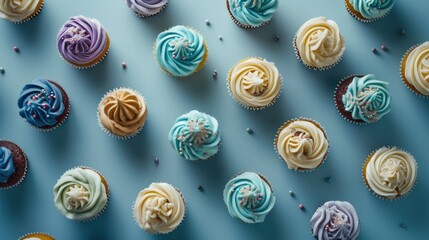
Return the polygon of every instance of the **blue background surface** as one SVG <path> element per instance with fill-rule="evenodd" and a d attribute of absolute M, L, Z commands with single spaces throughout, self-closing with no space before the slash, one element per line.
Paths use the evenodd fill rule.
<path fill-rule="evenodd" d="M 428 147 L 429 120 L 428 101 L 411 93 L 401 82 L 398 69 L 401 57 L 410 46 L 429 39 L 428 1 L 422 0 L 398 1 L 392 12 L 383 20 L 370 24 L 361 23 L 349 15 L 342 0 L 280 1 L 279 9 L 271 23 L 257 30 L 245 30 L 238 27 L 231 21 L 223 0 L 172 0 L 163 13 L 151 18 L 142 19 L 135 17 L 122 0 L 85 0 L 63 1 L 45 0 L 45 5 L 40 15 L 28 23 L 14 25 L 4 20 L 0 21 L 0 64 L 7 72 L 0 76 L 0 138 L 13 141 L 20 145 L 29 157 L 29 171 L 24 182 L 18 187 L 0 192 L 0 239 L 15 239 L 28 232 L 40 231 L 49 233 L 61 239 L 312 239 L 308 222 L 316 208 L 328 200 L 346 200 L 354 205 L 360 217 L 361 227 L 360 239 L 424 239 L 427 235 L 429 207 Z M 73 222 L 62 216 L 53 205 L 52 187 L 63 172 L 78 165 L 90 166 L 101 172 L 109 182 L 111 195 L 109 208 L 97 220 L 87 223 Z M 392 202 L 380 200 L 367 191 L 361 177 L 362 164 L 369 152 L 384 145 L 396 145 L 412 153 L 419 163 L 418 182 L 412 194 L 404 199 Z M 336 84 L 344 76 L 356 73 L 373 73 L 381 79 L 389 82 L 392 95 L 392 111 L 378 123 L 366 126 L 352 125 L 341 118 L 335 108 L 332 95 Z M 243 109 L 229 96 L 225 82 L 227 72 L 235 62 L 249 56 L 259 56 L 275 62 L 284 78 L 282 94 L 275 105 L 265 110 L 253 112 Z M 324 126 L 330 140 L 330 153 L 325 163 L 314 172 L 300 173 L 289 170 L 284 162 L 278 158 L 273 148 L 274 135 L 281 124 L 289 119 L 302 116 L 314 119 Z M 158 33 L 174 25 L 189 25 L 199 30 L 205 37 L 210 52 L 207 64 L 201 71 L 187 79 L 176 79 L 168 76 L 158 67 L 152 56 L 152 47 Z M 88 70 L 76 70 L 60 59 L 56 47 L 56 34 L 63 23 L 71 16 L 80 14 L 98 19 L 107 28 L 111 41 L 111 48 L 107 58 L 100 65 Z M 181 189 L 187 201 L 187 214 L 179 229 L 168 235 L 148 235 L 134 223 L 131 207 L 138 192 L 154 181 L 165 181 Z M 342 62 L 331 70 L 320 72 L 307 69 L 296 60 L 291 42 L 296 31 L 307 19 L 323 15 L 337 22 L 348 44 Z M 72 108 L 69 118 L 61 127 L 49 133 L 36 132 L 19 116 L 16 102 L 23 85 L 39 76 L 58 81 L 71 97 Z M 177 116 L 193 109 L 206 112 L 218 118 L 223 135 L 222 151 L 212 160 L 201 162 L 188 162 L 180 158 L 169 145 L 167 135 Z M 223 202 L 222 193 L 225 184 L 232 176 L 243 171 L 256 171 L 265 175 L 270 181 L 277 197 L 276 205 L 263 224 L 248 225 L 230 217 Z M 96 111 L 100 98 L 109 90 L 122 86 L 134 88 L 143 94 L 147 100 L 149 113 L 147 123 L 141 134 L 131 140 L 121 141 L 109 137 L 97 125 Z M 216 68 L 219 74 L 218 79 L 213 81 L 211 74 Z M 22 50 L 18 55 L 11 50 L 16 45 Z M 376 56 L 370 51 L 375 46 L 381 53 Z M 380 51 L 381 44 L 386 44 L 389 52 Z M 245 132 L 248 126 L 254 130 L 254 136 Z M 121 61 L 127 62 L 127 70 L 121 68 Z M 205 188 L 204 193 L 197 190 L 199 183 Z M 289 190 L 295 191 L 296 198 L 289 197 Z M 161 158 L 158 166 L 152 161 L 156 157 Z M 297 206 L 302 203 L 307 211 L 301 211 Z M 332 177 L 331 184 L 324 181 L 326 176 Z M 281 36 L 279 42 L 272 41 L 275 35 Z M 399 35 L 400 29 L 405 29 L 406 36 Z M 211 26 L 205 26 L 205 19 L 210 19 Z M 398 226 L 405 222 L 407 230 Z M 220 34 L 224 41 L 217 40 Z"/>

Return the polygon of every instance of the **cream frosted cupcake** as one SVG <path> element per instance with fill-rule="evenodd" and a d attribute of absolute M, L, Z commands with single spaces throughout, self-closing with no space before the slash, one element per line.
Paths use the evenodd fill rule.
<path fill-rule="evenodd" d="M 43 233 L 38 232 L 36 233 L 30 233 L 23 236 L 18 239 L 20 240 L 55 240 L 55 238 L 50 235 Z"/>
<path fill-rule="evenodd" d="M 278 131 L 274 141 L 274 147 L 279 156 L 285 161 L 289 169 L 301 171 L 307 171 L 312 170 L 320 166 L 327 157 L 329 144 L 328 139 L 321 125 L 312 120 L 301 118 L 291 120 L 283 124 Z"/>
<path fill-rule="evenodd" d="M 156 234 L 166 234 L 171 232 L 179 226 L 185 215 L 186 210 L 185 201 L 180 191 L 168 183 L 152 183 L 150 186 L 139 192 L 135 201 L 133 208 L 133 215 L 135 220 L 139 227 L 149 233 Z"/>
<path fill-rule="evenodd" d="M 401 62 L 400 72 L 402 80 L 407 87 L 415 93 L 421 96 L 429 97 L 429 41 L 424 42 L 424 43 L 411 47 L 404 56 Z"/>
<path fill-rule="evenodd" d="M 65 172 L 56 183 L 53 189 L 55 207 L 68 219 L 79 221 L 90 221 L 96 219 L 104 210 L 107 206 L 109 195 L 109 188 L 106 180 L 100 173 L 90 168 L 81 166 L 71 169 Z"/>
<path fill-rule="evenodd" d="M 31 19 L 40 13 L 44 3 L 44 0 L 0 0 L 0 17 L 14 23 L 20 23 L 25 22 Z"/>
<path fill-rule="evenodd" d="M 107 133 L 116 138 L 123 139 L 131 138 L 141 131 L 147 118 L 147 109 L 144 98 L 140 94 L 133 90 L 128 88 L 119 88 L 107 93 L 100 102 L 98 108 L 98 119 L 100 127 Z"/>
<path fill-rule="evenodd" d="M 229 72 L 227 80 L 227 85 L 231 96 L 242 106 L 247 109 L 256 110 L 264 109 L 265 107 L 273 105 L 280 93 L 282 82 L 281 76 L 277 68 L 273 63 L 261 58 L 250 57 L 242 60 L 235 64 Z"/>
<path fill-rule="evenodd" d="M 295 36 L 293 43 L 298 60 L 302 62 L 307 68 L 322 70 L 329 69 L 338 63 L 341 59 L 345 49 L 345 41 L 336 22 L 329 20 L 324 17 L 318 17 L 309 20 L 302 25 Z"/>
<path fill-rule="evenodd" d="M 387 199 L 391 200 L 398 199 L 408 194 L 413 188 L 415 184 L 417 176 L 417 163 L 412 155 L 395 147 L 382 147 L 369 155 L 363 166 L 363 178 L 366 185 L 375 195 L 382 199 Z"/>
<path fill-rule="evenodd" d="M 384 18 L 391 10 L 395 4 L 395 0 L 370 0 L 372 1 L 364 0 L 345 0 L 346 7 L 349 13 L 355 18 L 363 22 L 372 22 Z"/>

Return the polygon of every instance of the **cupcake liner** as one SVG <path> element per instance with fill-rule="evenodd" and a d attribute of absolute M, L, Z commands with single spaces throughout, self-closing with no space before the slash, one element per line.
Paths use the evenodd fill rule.
<path fill-rule="evenodd" d="M 337 96 L 339 89 L 339 88 L 343 86 L 344 82 L 351 78 L 356 77 L 364 76 L 364 74 L 354 74 L 343 78 L 339 82 L 336 86 L 335 90 L 334 91 L 334 100 L 337 111 L 343 119 L 353 124 L 360 125 L 364 125 L 368 124 L 367 122 L 363 121 L 359 121 L 352 118 L 351 116 L 349 117 L 345 115 L 344 114 L 344 113 L 340 111 L 340 107 L 344 104 L 338 102 L 337 100 Z M 340 105 L 338 104 L 342 104 Z"/>
<path fill-rule="evenodd" d="M 164 233 L 157 232 L 155 233 L 151 233 L 147 232 L 142 228 L 140 226 L 136 219 L 134 217 L 134 213 L 135 207 L 134 209 L 135 203 L 135 199 L 133 202 L 131 207 L 133 216 L 134 222 L 139 228 L 140 229 L 144 231 L 148 234 L 153 235 L 166 235 L 172 232 L 180 227 L 185 219 L 187 215 L 187 204 L 182 192 L 176 187 L 169 183 L 166 184 L 168 184 L 172 186 L 176 191 L 180 193 L 181 196 L 185 206 L 184 213 L 183 217 L 181 221 L 175 228 L 168 232 Z M 165 183 L 167 182 L 152 182 L 155 183 Z"/>
<path fill-rule="evenodd" d="M 265 22 L 261 23 L 261 24 L 256 26 L 248 25 L 243 24 L 238 21 L 233 15 L 230 9 L 230 6 L 228 0 L 226 0 L 227 9 L 230 16 L 233 22 L 238 26 L 245 29 L 254 29 L 265 26 L 267 24 L 270 22 L 271 22 L 272 18 Z"/>
<path fill-rule="evenodd" d="M 19 240 L 24 240 L 22 239 L 32 236 L 30 235 L 34 235 L 38 234 L 41 235 L 45 235 L 55 240 L 55 238 L 49 234 L 42 232 L 31 232 L 33 233 L 28 233 L 19 237 Z"/>
<path fill-rule="evenodd" d="M 0 140 L 0 142 L 6 142 L 15 146 L 24 157 L 25 159 L 25 167 L 24 172 L 22 176 L 18 182 L 10 186 L 4 187 L 0 187 L 0 191 L 10 189 L 15 187 L 22 183 L 26 176 L 28 168 L 29 162 L 28 163 L 28 158 L 24 151 L 16 144 L 10 141 L 4 140 Z"/>
<path fill-rule="evenodd" d="M 259 110 L 263 110 L 269 107 L 274 105 L 280 96 L 283 89 L 283 77 L 279 72 L 280 76 L 280 80 L 281 84 L 280 89 L 275 98 L 267 105 L 260 107 L 251 107 L 243 104 L 238 101 L 232 94 L 230 84 L 230 77 L 232 73 L 232 71 L 235 67 L 237 65 L 242 62 L 252 58 L 255 58 L 260 60 L 264 60 L 264 58 L 258 57 L 248 57 L 244 59 L 243 59 L 236 63 L 231 68 L 228 72 L 226 80 L 226 83 L 229 95 L 233 98 L 235 102 L 239 104 L 240 106 L 248 110 L 257 111 Z"/>
<path fill-rule="evenodd" d="M 153 57 L 155 61 L 162 70 L 170 76 L 172 77 L 179 78 L 186 78 L 191 76 L 199 71 L 204 67 L 208 60 L 209 54 L 209 50 L 208 48 L 204 37 L 199 31 L 192 27 L 186 26 L 188 25 L 182 25 L 185 27 L 194 31 L 200 35 L 203 39 L 203 41 L 205 52 L 204 54 L 201 62 L 193 72 L 187 75 L 182 76 L 178 76 L 174 75 L 171 73 L 166 69 L 160 65 L 157 59 L 156 46 L 157 48 L 157 42 L 156 39 L 153 45 Z M 171 28 L 164 30 L 165 31 L 169 30 Z"/>
<path fill-rule="evenodd" d="M 154 16 L 161 13 L 162 12 L 163 12 L 168 4 L 168 2 L 166 2 L 164 6 L 157 12 L 153 14 L 141 14 L 135 11 L 133 11 L 134 15 L 135 15 L 141 18 L 146 18 Z"/>
<path fill-rule="evenodd" d="M 409 152 L 395 146 L 391 146 L 390 145 L 386 146 L 380 147 L 372 151 L 367 157 L 363 165 L 361 172 L 363 181 L 368 191 L 373 195 L 379 199 L 392 202 L 395 201 L 399 200 L 404 198 L 414 191 L 416 184 L 417 186 L 418 178 L 418 174 L 416 175 L 416 179 L 413 186 L 408 192 L 403 195 L 398 196 L 393 199 L 390 199 L 386 197 L 379 195 L 374 191 L 370 187 L 366 178 L 366 168 L 371 158 L 375 153 L 375 152 L 381 148 L 385 147 L 386 148 L 395 148 L 401 151 L 403 151 L 411 155 L 412 156 Z M 415 161 L 416 165 L 416 173 L 418 173 L 418 163 L 419 162 Z"/>
<path fill-rule="evenodd" d="M 37 7 L 36 5 L 36 9 L 31 15 L 20 21 L 9 21 L 12 22 L 14 24 L 19 24 L 27 22 L 31 20 L 38 15 L 41 11 L 44 5 L 44 0 L 40 0 L 39 4 L 38 5 Z"/>
<path fill-rule="evenodd" d="M 123 136 L 118 135 L 113 133 L 104 127 L 101 122 L 100 116 L 98 110 L 98 106 L 97 108 L 97 113 L 96 111 L 97 121 L 99 126 L 103 131 L 104 132 L 111 137 L 114 138 L 121 140 L 125 140 L 130 139 L 134 137 L 140 133 L 143 129 L 147 121 L 147 118 L 145 121 L 142 126 L 138 129 L 138 131 L 129 135 Z M 145 97 L 136 90 L 135 90 L 131 88 L 123 87 L 119 87 L 121 88 L 115 88 L 109 91 L 102 97 L 100 101 L 101 101 L 104 99 L 113 92 L 117 90 L 122 90 L 122 89 L 126 90 L 130 90 L 134 92 L 142 97 L 146 106 L 146 112 L 147 110 L 147 105 Z"/>
<path fill-rule="evenodd" d="M 308 65 L 301 60 L 300 54 L 297 47 L 296 41 L 297 37 L 297 32 L 294 36 L 293 41 L 293 45 L 295 54 L 299 62 L 300 62 L 307 68 L 312 70 L 316 70 L 323 71 L 328 70 L 334 67 L 342 61 L 343 55 L 343 53 L 341 56 L 336 62 L 328 66 L 322 67 L 316 67 Z M 340 34 L 341 38 L 342 38 L 343 42 L 345 42 L 344 38 L 342 34 Z"/>
<path fill-rule="evenodd" d="M 348 0 L 345 0 L 345 6 L 347 10 L 350 14 L 352 16 L 356 19 L 360 21 L 365 23 L 369 23 L 377 21 L 382 19 L 387 16 L 390 12 L 392 10 L 390 10 L 385 14 L 382 16 L 377 18 L 369 19 L 364 18 L 361 14 L 353 9 L 352 4 L 351 6 Z"/>
<path fill-rule="evenodd" d="M 320 123 L 314 120 L 309 118 L 300 117 L 298 118 L 294 118 L 287 121 L 277 130 L 273 143 L 275 152 L 276 152 L 279 158 L 283 163 L 287 164 L 278 151 L 277 146 L 278 138 L 282 130 L 287 126 L 292 123 L 296 121 L 306 121 L 310 122 L 314 124 L 320 129 L 321 129 L 328 143 L 328 147 L 324 157 L 323 159 L 318 166 L 312 169 L 305 169 L 301 168 L 295 169 L 289 169 L 298 172 L 312 172 L 319 168 L 324 163 L 326 159 L 329 154 L 329 149 L 330 145 L 329 143 L 329 139 L 326 133 L 326 131 Z"/>
<path fill-rule="evenodd" d="M 423 43 L 419 43 L 412 46 L 408 49 L 401 59 L 400 65 L 399 67 L 399 71 L 403 84 L 412 92 L 416 95 L 422 98 L 427 99 L 429 98 L 429 95 L 425 95 L 421 93 L 411 84 L 406 80 L 405 73 L 405 65 L 409 55 L 413 50 L 422 44 Z"/>

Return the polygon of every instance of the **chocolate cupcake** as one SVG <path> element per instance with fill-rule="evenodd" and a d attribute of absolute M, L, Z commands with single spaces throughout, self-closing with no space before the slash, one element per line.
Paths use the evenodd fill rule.
<path fill-rule="evenodd" d="M 28 166 L 28 161 L 26 155 L 20 147 L 14 143 L 9 141 L 1 140 L 0 143 L 0 189 L 8 189 L 19 185 L 25 178 Z"/>

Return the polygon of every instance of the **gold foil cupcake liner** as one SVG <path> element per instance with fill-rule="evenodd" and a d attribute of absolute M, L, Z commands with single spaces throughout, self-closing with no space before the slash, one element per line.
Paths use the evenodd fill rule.
<path fill-rule="evenodd" d="M 399 71 L 401 78 L 403 84 L 412 92 L 416 95 L 420 97 L 425 99 L 429 99 L 429 95 L 425 95 L 421 93 L 411 84 L 406 80 L 405 73 L 405 68 L 406 60 L 408 59 L 409 55 L 412 51 L 424 43 L 420 43 L 412 46 L 408 49 L 401 59 L 400 65 L 399 67 Z"/>
<path fill-rule="evenodd" d="M 31 20 L 38 15 L 41 11 L 44 5 L 44 0 L 40 0 L 39 4 L 36 7 L 35 11 L 30 15 L 24 19 L 20 21 L 11 21 L 7 20 L 10 22 L 14 24 L 20 24 L 25 23 Z"/>
<path fill-rule="evenodd" d="M 233 15 L 230 9 L 230 6 L 228 0 L 226 0 L 227 9 L 230 17 L 235 24 L 240 27 L 246 29 L 254 29 L 259 28 L 264 26 L 270 22 L 271 22 L 272 18 L 265 22 L 263 22 L 259 25 L 256 26 L 243 24 L 236 19 Z"/>
<path fill-rule="evenodd" d="M 334 101 L 337 111 L 342 118 L 350 123 L 357 125 L 366 125 L 370 123 L 363 121 L 361 122 L 347 118 L 340 110 L 336 100 L 337 94 L 338 91 L 340 86 L 342 86 L 343 82 L 351 78 L 356 77 L 360 77 L 365 75 L 363 74 L 355 74 L 351 75 L 348 75 L 348 76 L 341 79 L 336 86 L 334 92 Z"/>
<path fill-rule="evenodd" d="M 397 201 L 406 197 L 412 193 L 413 192 L 418 181 L 418 164 L 416 160 L 415 159 L 416 169 L 416 178 L 413 186 L 408 192 L 403 195 L 396 196 L 395 198 L 391 199 L 388 198 L 380 195 L 373 191 L 369 185 L 369 184 L 366 178 L 366 168 L 369 163 L 369 162 L 372 157 L 379 149 L 383 148 L 387 148 L 392 149 L 390 148 L 395 148 L 408 154 L 413 155 L 409 153 L 409 152 L 395 146 L 391 146 L 390 145 L 386 146 L 380 147 L 372 151 L 367 157 L 362 167 L 362 168 L 361 172 L 363 181 L 368 191 L 373 195 L 379 199 L 392 202 Z"/>
<path fill-rule="evenodd" d="M 200 63 L 194 71 L 187 75 L 182 76 L 178 76 L 174 75 L 166 69 L 163 67 L 161 65 L 157 59 L 157 51 L 156 53 L 157 45 L 157 41 L 156 39 L 153 45 L 153 56 L 154 60 L 162 70 L 170 76 L 176 78 L 185 78 L 189 77 L 198 72 L 204 67 L 208 60 L 209 54 L 209 50 L 208 48 L 204 37 L 199 31 L 192 27 L 190 27 L 186 25 L 180 25 L 182 26 L 194 31 L 202 37 L 205 51 L 201 61 Z M 167 31 L 174 27 L 179 25 L 175 25 L 175 26 L 168 28 L 161 32 Z"/>
<path fill-rule="evenodd" d="M 18 182 L 11 186 L 5 187 L 0 187 L 0 191 L 3 190 L 5 190 L 13 188 L 17 186 L 23 182 L 26 176 L 28 169 L 29 161 L 27 156 L 20 146 L 19 146 L 13 142 L 6 140 L 0 140 L 0 142 L 3 141 L 7 142 L 12 144 L 19 149 L 19 150 L 23 155 L 25 159 L 25 163 L 26 161 L 24 172 L 22 176 Z"/>
<path fill-rule="evenodd" d="M 316 67 L 308 65 L 305 63 L 303 61 L 300 54 L 296 44 L 297 36 L 297 32 L 294 36 L 293 40 L 292 44 L 293 43 L 294 50 L 297 60 L 303 64 L 307 69 L 323 71 L 328 70 L 334 67 L 339 64 L 342 60 L 344 53 L 342 54 L 336 62 L 330 65 L 322 67 Z M 340 34 L 340 36 L 343 42 L 345 42 L 345 40 L 342 34 Z"/>
<path fill-rule="evenodd" d="M 34 237 L 31 235 L 43 235 L 48 237 L 54 240 L 56 239 L 51 235 L 43 232 L 31 232 L 33 233 L 28 233 L 24 235 L 21 236 L 21 238 L 20 236 L 18 240 L 25 240 L 23 239 L 30 237 Z"/>
<path fill-rule="evenodd" d="M 135 15 L 141 18 L 147 18 L 152 17 L 163 12 L 168 4 L 168 0 L 163 7 L 162 5 L 162 7 L 163 8 L 159 9 L 159 11 L 153 14 L 142 14 L 132 10 L 134 14 Z"/>
<path fill-rule="evenodd" d="M 280 127 L 277 131 L 273 142 L 274 149 L 279 158 L 283 163 L 287 164 L 286 162 L 280 154 L 277 148 L 278 137 L 283 129 L 292 123 L 296 121 L 306 121 L 312 123 L 323 132 L 324 136 L 328 143 L 328 147 L 325 154 L 323 159 L 319 164 L 319 165 L 314 168 L 308 169 L 301 168 L 295 169 L 291 169 L 289 170 L 294 170 L 296 172 L 312 172 L 319 168 L 325 161 L 329 153 L 330 142 L 325 130 L 322 125 L 318 122 L 312 119 L 303 117 L 298 117 L 300 118 L 294 118 L 289 120 L 284 123 Z"/>
<path fill-rule="evenodd" d="M 365 23 L 369 23 L 374 22 L 380 20 L 384 18 L 389 14 L 391 10 L 390 10 L 387 12 L 382 16 L 377 18 L 369 19 L 364 18 L 361 14 L 353 9 L 352 5 L 350 5 L 349 0 L 345 0 L 345 6 L 348 12 L 349 12 L 351 16 L 360 21 Z"/>
<path fill-rule="evenodd" d="M 172 232 L 180 227 L 185 219 L 187 214 L 187 204 L 182 192 L 176 187 L 169 183 L 165 182 L 152 182 L 151 184 L 154 183 L 164 183 L 168 184 L 174 188 L 180 195 L 184 203 L 184 208 L 185 206 L 184 213 L 184 214 L 181 221 L 180 222 L 177 226 L 169 231 L 170 232 L 162 233 L 160 232 L 150 233 L 141 228 L 137 220 L 134 216 L 135 206 L 135 199 L 133 202 L 131 207 L 133 216 L 134 222 L 139 228 L 149 234 L 154 235 L 158 235 L 163 236 L 161 235 L 166 235 Z M 142 188 L 141 192 L 143 190 Z M 138 192 L 137 196 L 139 194 Z M 150 183 L 149 185 L 150 187 Z"/>
<path fill-rule="evenodd" d="M 284 82 L 283 76 L 282 76 L 279 71 L 280 83 L 281 85 L 279 90 L 277 94 L 270 103 L 264 106 L 258 107 L 253 107 L 243 104 L 236 99 L 233 95 L 231 91 L 230 81 L 230 77 L 232 73 L 232 70 L 239 64 L 249 59 L 255 58 L 261 60 L 266 60 L 266 59 L 259 57 L 248 57 L 239 61 L 233 65 L 233 66 L 228 72 L 226 80 L 226 83 L 229 95 L 233 98 L 233 100 L 237 103 L 242 107 L 248 110 L 250 110 L 254 111 L 263 110 L 274 105 L 279 98 L 283 89 L 283 80 Z"/>

